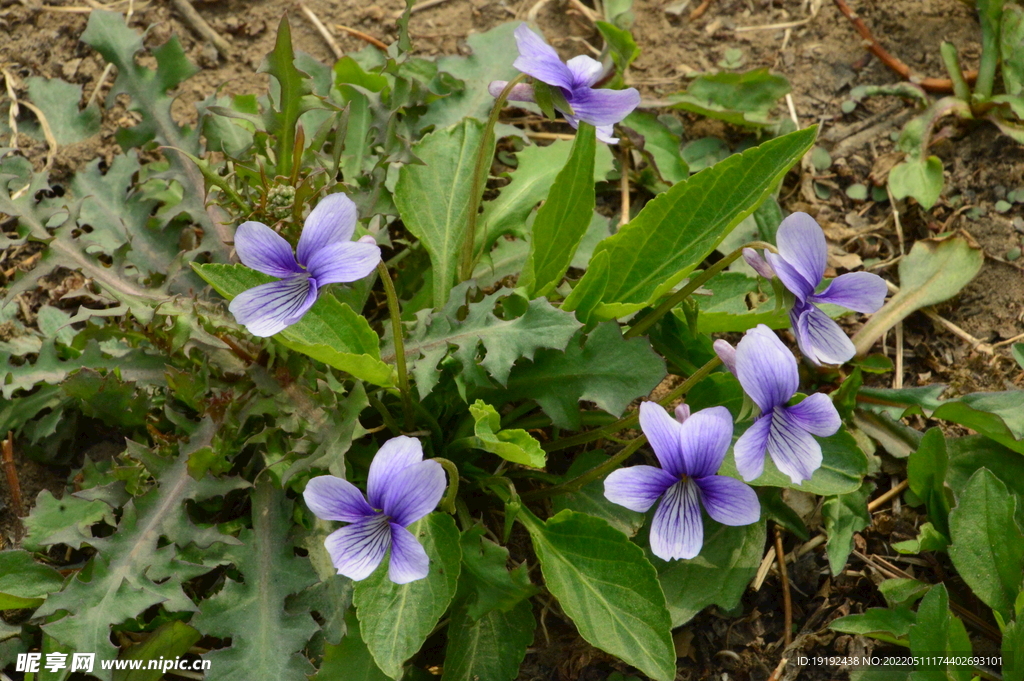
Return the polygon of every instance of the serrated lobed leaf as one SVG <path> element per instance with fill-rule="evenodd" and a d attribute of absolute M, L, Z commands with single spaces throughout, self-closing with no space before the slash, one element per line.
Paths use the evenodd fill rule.
<path fill-rule="evenodd" d="M 203 656 L 212 663 L 210 678 L 216 681 L 251 680 L 256 669 L 262 678 L 301 681 L 312 671 L 311 665 L 299 652 L 318 627 L 309 613 L 289 614 L 285 608 L 286 598 L 315 582 L 316 577 L 307 559 L 295 557 L 289 537 L 292 504 L 268 477 L 264 476 L 257 484 L 252 495 L 253 529 L 240 532 L 240 545 L 226 550 L 226 556 L 244 576 L 244 583 L 229 579 L 217 594 L 203 601 L 191 624 L 205 635 L 233 638 L 231 647 L 212 651 Z"/>

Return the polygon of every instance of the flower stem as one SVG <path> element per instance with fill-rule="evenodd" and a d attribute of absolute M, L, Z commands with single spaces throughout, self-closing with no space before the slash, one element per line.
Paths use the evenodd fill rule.
<path fill-rule="evenodd" d="M 954 95 L 958 98 L 970 104 L 970 89 L 964 77 L 960 63 L 956 46 L 952 42 L 944 41 L 940 47 L 941 56 L 952 83 Z"/>
<path fill-rule="evenodd" d="M 612 471 L 628 458 L 647 441 L 646 436 L 641 434 L 616 454 L 597 466 L 575 478 L 559 485 L 523 494 L 521 499 L 528 501 L 577 491 L 587 484 L 603 477 Z M 575 437 L 558 441 L 548 448 L 548 452 L 585 443 L 636 424 L 639 419 L 639 409 L 627 417 L 606 427 L 593 430 Z M 657 402 L 664 407 L 683 396 L 721 364 L 721 360 L 716 356 L 664 397 Z"/>
<path fill-rule="evenodd" d="M 526 74 L 519 74 L 506 85 L 495 101 L 482 135 L 473 174 L 469 209 L 460 263 L 460 282 L 472 277 L 474 265 L 476 245 L 476 229 L 479 210 L 493 149 L 492 140 L 496 123 L 509 94 L 515 86 L 526 78 Z"/>
<path fill-rule="evenodd" d="M 446 492 L 439 505 L 443 511 L 453 515 L 456 513 L 456 501 L 458 493 L 459 483 L 459 473 L 458 469 L 454 463 L 447 459 L 439 457 L 433 457 L 431 460 L 440 464 L 446 471 L 448 478 L 448 487 Z"/>
<path fill-rule="evenodd" d="M 723 270 L 740 256 L 744 248 L 765 248 L 774 252 L 776 250 L 774 246 L 765 242 L 753 241 L 740 247 L 688 281 L 685 286 L 660 304 L 657 308 L 632 325 L 624 335 L 625 340 L 643 333 L 652 326 L 655 322 L 690 295 L 706 282 Z"/>
<path fill-rule="evenodd" d="M 411 431 L 415 429 L 415 411 L 413 405 L 407 371 L 403 335 L 398 300 L 391 275 L 382 261 L 376 266 L 385 290 L 387 303 L 391 320 L 395 352 L 395 360 L 398 376 L 399 388 L 402 398 L 406 430 Z"/>

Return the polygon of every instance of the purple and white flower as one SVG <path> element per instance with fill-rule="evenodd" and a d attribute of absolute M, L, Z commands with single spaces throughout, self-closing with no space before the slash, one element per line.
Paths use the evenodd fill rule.
<path fill-rule="evenodd" d="M 651 551 L 663 560 L 689 559 L 699 555 L 703 542 L 703 523 L 700 507 L 702 503 L 711 518 L 722 524 L 733 526 L 747 525 L 759 520 L 760 508 L 755 492 L 740 480 L 716 474 L 732 440 L 733 422 L 729 411 L 722 406 L 703 409 L 689 416 L 689 408 L 677 409 L 675 420 L 657 403 L 645 402 L 640 405 L 640 424 L 662 467 L 640 465 L 616 470 L 607 477 L 604 484 L 604 495 L 612 502 L 638 512 L 646 512 L 660 499 L 650 530 Z"/>
<path fill-rule="evenodd" d="M 322 287 L 331 283 L 353 282 L 370 274 L 381 260 L 380 250 L 370 236 L 369 241 L 351 241 L 357 221 L 356 205 L 344 194 L 335 193 L 321 200 L 306 219 L 295 254 L 287 241 L 265 224 L 253 221 L 243 222 L 235 232 L 235 248 L 241 262 L 248 267 L 279 279 L 242 292 L 231 301 L 228 308 L 237 321 L 255 336 L 265 337 L 273 335 L 299 320 L 313 306 Z"/>
<path fill-rule="evenodd" d="M 821 445 L 812 436 L 829 436 L 837 432 L 841 424 L 840 416 L 828 396 L 821 393 L 812 394 L 794 406 L 786 406 L 797 391 L 799 380 L 796 359 L 768 326 L 762 324 L 747 332 L 735 349 L 735 373 L 744 390 L 761 410 L 761 414 L 734 445 L 736 467 L 744 480 L 751 481 L 763 473 L 765 451 L 769 454 L 780 471 L 788 476 L 795 485 L 809 478 L 822 464 Z"/>
<path fill-rule="evenodd" d="M 854 345 L 835 321 L 817 307 L 817 303 L 830 303 L 862 313 L 873 313 L 883 305 L 888 288 L 882 278 L 869 272 L 856 272 L 844 274 L 832 280 L 826 288 L 819 293 L 814 292 L 822 282 L 827 262 L 827 245 L 822 229 L 810 215 L 797 211 L 784 219 L 777 232 L 778 253 L 765 252 L 766 261 L 762 260 L 750 249 L 744 250 L 744 258 L 763 276 L 776 275 L 787 289 L 794 294 L 796 301 L 790 312 L 791 324 L 801 352 L 815 364 L 843 364 L 855 355 Z"/>
<path fill-rule="evenodd" d="M 387 441 L 377 453 L 369 468 L 366 499 L 352 483 L 335 476 L 321 476 L 309 480 L 303 495 L 307 505 L 318 518 L 351 523 L 329 535 L 324 542 L 338 573 L 356 581 L 364 579 L 374 572 L 389 549 L 391 553 L 388 571 L 389 580 L 401 585 L 426 577 L 429 571 L 429 559 L 423 547 L 407 527 L 433 511 L 443 496 L 446 485 L 445 471 L 437 461 L 424 460 L 420 441 L 414 438 L 400 436 Z"/>
<path fill-rule="evenodd" d="M 513 64 L 516 69 L 550 86 L 560 88 L 561 92 L 572 111 L 560 111 L 573 128 L 577 128 L 581 120 L 595 126 L 597 138 L 609 144 L 617 143 L 618 139 L 613 137 L 613 125 L 621 121 L 638 106 L 641 97 L 635 87 L 622 90 L 595 89 L 594 85 L 602 78 L 603 70 L 601 63 L 583 54 L 563 63 L 554 49 L 523 23 L 514 32 L 520 54 Z M 532 87 L 524 84 L 514 87 L 508 98 L 514 101 L 535 101 Z M 488 88 L 491 95 L 497 97 L 507 84 L 507 81 L 492 81 Z"/>

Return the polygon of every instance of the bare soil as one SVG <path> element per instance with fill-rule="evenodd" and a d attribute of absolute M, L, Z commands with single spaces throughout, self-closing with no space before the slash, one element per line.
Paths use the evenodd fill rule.
<path fill-rule="evenodd" d="M 973 236 L 989 256 L 1001 259 L 1023 243 L 1024 217 L 1020 203 L 1001 215 L 993 205 L 1024 184 L 1024 150 L 986 124 L 944 129 L 933 147 L 947 169 L 945 197 L 929 212 L 912 203 L 900 206 L 901 238 L 889 204 L 850 200 L 843 189 L 882 176 L 894 157 L 893 137 L 913 109 L 910 103 L 890 97 L 868 99 L 847 115 L 839 107 L 854 86 L 896 83 L 899 78 L 867 53 L 847 20 L 828 0 L 711 0 L 699 18 L 689 18 L 701 1 L 634 0 L 634 35 L 643 52 L 627 76 L 649 103 L 684 88 L 690 72 L 716 69 L 728 49 L 741 49 L 745 68 L 769 67 L 792 83 L 792 113 L 801 125 L 821 123 L 821 144 L 832 152 L 834 165 L 814 178 L 834 190 L 826 200 L 802 189 L 801 177 L 791 174 L 782 193 L 783 208 L 815 214 L 832 242 L 832 266 L 841 272 L 868 257 L 890 259 L 919 239 L 960 227 Z M 195 118 L 192 105 L 220 89 L 227 94 L 263 93 L 268 80 L 255 70 L 272 46 L 277 22 L 288 10 L 298 48 L 329 64 L 334 58 L 326 43 L 291 0 L 197 0 L 194 7 L 232 47 L 231 55 L 220 58 L 164 0 L 139 0 L 132 5 L 131 25 L 148 30 L 145 43 L 154 47 L 176 34 L 201 72 L 182 86 L 176 111 L 183 121 Z M 708 610 L 676 634 L 680 679 L 830 679 L 847 677 L 847 670 L 789 665 L 772 677 L 784 649 L 781 587 L 775 570 L 757 592 L 748 589 L 740 615 Z M 87 25 L 86 2 L 55 0 L 48 4 L 0 0 L 0 59 L 19 98 L 29 76 L 60 78 L 83 86 L 83 103 L 99 85 L 101 103 L 113 79 L 100 82 L 104 60 L 78 39 Z M 415 14 L 410 25 L 415 50 L 424 55 L 467 54 L 466 36 L 533 15 L 548 40 L 567 58 L 602 44 L 591 20 L 569 0 L 449 0 Z M 943 39 L 955 42 L 968 68 L 976 66 L 981 49 L 975 11 L 959 0 L 851 0 L 851 5 L 883 44 L 921 76 L 943 77 L 938 45 Z M 862 654 L 874 644 L 860 637 L 838 636 L 825 628 L 833 618 L 883 603 L 874 586 L 878 574 L 853 558 L 845 573 L 832 577 L 820 547 L 805 554 L 790 567 L 797 648 L 815 654 Z M 940 382 L 950 384 L 949 395 L 1020 387 L 1024 376 L 1003 345 L 992 355 L 977 351 L 974 343 L 916 313 L 905 322 L 903 385 L 910 386 Z M 1024 259 L 1008 263 L 988 258 L 980 274 L 958 297 L 939 307 L 939 314 L 979 341 L 995 343 L 1024 333 Z M 613 670 L 631 671 L 581 640 L 552 601 L 542 614 L 545 623 L 523 665 L 520 681 L 606 679 Z M 331 28 L 339 23 L 390 44 L 397 36 L 393 17 L 404 5 L 402 0 L 309 0 L 305 4 Z M 52 171 L 59 180 L 98 156 L 108 161 L 121 151 L 112 136 L 124 111 L 115 105 L 106 111 L 102 135 L 60 149 Z M 884 544 L 912 537 L 918 518 L 898 501 L 875 511 L 875 524 L 856 539 L 862 554 L 885 553 Z M 20 459 L 17 465 L 28 504 L 42 488 L 63 492 L 65 472 Z M 738 135 L 717 123 L 680 115 L 688 140 L 711 134 Z M 15 535 L 9 489 L 0 485 L 0 531 L 8 541 Z M 31 252 L 10 250 L 0 254 L 0 270 L 31 266 Z M 17 144 L 41 168 L 46 145 L 21 134 Z M 336 40 L 344 51 L 364 49 L 366 41 L 337 29 Z M 901 565 L 910 572 L 943 570 L 944 565 Z M 895 264 L 875 271 L 897 282 Z M 803 544 L 791 536 L 784 541 L 787 554 Z M 423 659 L 440 661 L 439 649 L 425 650 Z M 970 220 L 962 208 L 978 207 L 981 214 Z M 894 338 L 890 333 L 884 348 L 894 356 Z M 126 12 L 127 1 L 113 6 Z M 800 173 L 815 172 L 806 163 Z"/>

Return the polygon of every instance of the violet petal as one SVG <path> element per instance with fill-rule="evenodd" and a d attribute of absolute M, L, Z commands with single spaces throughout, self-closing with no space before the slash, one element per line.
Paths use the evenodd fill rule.
<path fill-rule="evenodd" d="M 424 548 L 412 533 L 404 527 L 395 523 L 390 523 L 391 537 L 391 552 L 388 571 L 389 580 L 397 584 L 404 584 L 424 578 L 429 574 L 429 559 Z"/>
<path fill-rule="evenodd" d="M 674 410 L 674 414 L 677 421 L 682 424 L 690 417 L 691 413 L 689 405 L 684 402 L 676 406 Z"/>
<path fill-rule="evenodd" d="M 650 531 L 650 543 L 652 552 L 663 560 L 690 559 L 699 554 L 703 541 L 703 524 L 699 502 L 699 492 L 694 480 L 686 479 L 678 482 L 669 488 L 655 512 Z"/>
<path fill-rule="evenodd" d="M 313 478 L 306 485 L 303 495 L 307 507 L 318 517 L 325 520 L 333 520 L 352 523 L 374 514 L 374 509 L 368 504 L 360 491 L 352 483 L 330 474 Z"/>
<path fill-rule="evenodd" d="M 237 228 L 234 239 L 235 250 L 242 263 L 250 268 L 274 277 L 285 278 L 303 271 L 296 262 L 292 248 L 286 240 L 263 223 L 248 221 L 243 223 Z"/>
<path fill-rule="evenodd" d="M 772 414 L 770 434 L 768 440 L 768 453 L 780 471 L 788 476 L 794 484 L 799 484 L 804 480 L 809 479 L 822 464 L 822 452 L 819 444 L 812 435 L 802 428 L 798 419 L 790 415 L 788 409 L 776 409 Z"/>
<path fill-rule="evenodd" d="M 719 475 L 715 475 L 695 480 L 701 494 L 701 500 L 710 517 L 719 523 L 730 526 L 738 526 L 747 525 L 757 521 L 760 516 L 760 506 L 756 493 L 751 487 L 740 481 L 733 478 Z"/>
<path fill-rule="evenodd" d="M 369 275 L 381 260 L 380 249 L 376 244 L 346 241 L 332 244 L 316 252 L 308 259 L 307 266 L 310 274 L 320 287 L 330 283 L 344 283 L 356 281 Z"/>
<path fill-rule="evenodd" d="M 596 139 L 607 144 L 617 144 L 620 138 L 614 137 L 614 125 L 608 125 L 606 126 L 595 126 Z M 573 127 L 578 129 L 578 124 L 574 124 Z"/>
<path fill-rule="evenodd" d="M 609 501 L 634 511 L 642 513 L 647 511 L 667 489 L 678 481 L 677 477 L 660 468 L 644 465 L 638 465 L 613 471 L 604 481 L 604 495 Z"/>
<path fill-rule="evenodd" d="M 730 412 L 722 405 L 701 410 L 693 414 L 682 424 L 679 435 L 681 452 L 686 474 L 695 478 L 701 478 L 712 475 L 718 471 L 732 441 L 733 421 Z"/>
<path fill-rule="evenodd" d="M 572 74 L 559 57 L 556 51 L 550 46 L 538 35 L 522 23 L 515 29 L 514 34 L 518 46 L 519 56 L 513 63 L 514 68 L 550 85 L 572 89 Z"/>
<path fill-rule="evenodd" d="M 794 406 L 781 408 L 787 412 L 789 419 L 796 423 L 800 428 L 820 437 L 827 437 L 836 433 L 841 425 L 841 419 L 836 408 L 829 397 L 822 393 L 816 393 L 809 396 Z"/>
<path fill-rule="evenodd" d="M 535 102 L 535 95 L 533 86 L 527 83 L 517 83 L 511 90 L 507 96 L 507 101 L 516 101 Z M 509 81 L 492 81 L 488 86 L 488 91 L 491 96 L 495 98 L 499 97 L 501 93 L 507 85 Z"/>
<path fill-rule="evenodd" d="M 640 99 L 639 92 L 633 88 L 621 90 L 583 88 L 575 91 L 571 103 L 575 117 L 598 127 L 612 125 L 621 121 L 627 116 L 639 105 Z"/>
<path fill-rule="evenodd" d="M 653 402 L 642 402 L 639 407 L 640 413 L 639 419 L 640 425 L 663 469 L 678 478 L 685 474 L 685 465 L 680 452 L 680 442 L 679 437 L 681 425 L 668 414 L 663 407 Z"/>
<path fill-rule="evenodd" d="M 381 495 L 384 513 L 400 526 L 405 527 L 418 520 L 435 509 L 443 496 L 446 485 L 446 479 L 443 467 L 435 461 L 428 460 L 415 463 L 397 472 L 390 478 Z"/>
<path fill-rule="evenodd" d="M 775 278 L 775 272 L 767 260 L 753 248 L 743 248 L 742 255 L 745 261 L 750 267 L 754 269 L 757 274 L 767 279 Z"/>
<path fill-rule="evenodd" d="M 330 534 L 325 541 L 325 546 L 338 573 L 356 581 L 364 579 L 373 573 L 382 560 L 391 543 L 392 532 L 384 515 L 374 515 L 344 527 Z"/>
<path fill-rule="evenodd" d="M 736 374 L 736 349 L 729 343 L 723 339 L 714 340 L 713 347 L 716 354 L 722 362 L 726 369 L 735 376 Z"/>
<path fill-rule="evenodd" d="M 837 323 L 812 304 L 808 303 L 804 307 L 798 304 L 794 306 L 790 313 L 793 329 L 802 353 L 815 364 L 829 364 L 840 365 L 851 359 L 856 353 L 855 347 L 850 339 Z"/>
<path fill-rule="evenodd" d="M 799 381 L 796 359 L 771 329 L 763 323 L 747 332 L 738 344 L 736 351 L 736 374 L 744 390 L 764 412 L 788 401 L 796 391 Z"/>
<path fill-rule="evenodd" d="M 579 55 L 568 60 L 566 65 L 572 76 L 572 89 L 581 88 L 589 88 L 599 81 L 603 73 L 603 66 L 600 62 L 586 55 Z"/>
<path fill-rule="evenodd" d="M 251 334 L 260 337 L 272 336 L 300 319 L 315 304 L 318 286 L 305 275 L 293 275 L 288 278 L 260 285 L 242 292 L 229 303 L 229 309 L 238 323 L 244 325 Z"/>
<path fill-rule="evenodd" d="M 342 192 L 325 196 L 312 210 L 306 220 L 297 247 L 297 259 L 300 264 L 307 266 L 312 256 L 331 244 L 350 241 L 354 233 L 357 220 L 357 210 L 353 201 Z"/>
<path fill-rule="evenodd" d="M 780 255 L 766 251 L 764 255 L 776 275 L 785 287 L 797 297 L 798 301 L 803 302 L 809 296 L 813 294 L 817 283 L 806 280 L 801 273 Z"/>
<path fill-rule="evenodd" d="M 883 304 L 888 290 L 885 281 L 879 276 L 869 272 L 854 272 L 841 275 L 830 282 L 822 292 L 808 297 L 808 301 L 816 303 L 831 303 L 852 310 L 863 313 L 872 313 L 878 310 Z"/>
<path fill-rule="evenodd" d="M 403 470 L 423 460 L 422 445 L 418 439 L 406 436 L 398 436 L 387 441 L 381 446 L 370 465 L 367 482 L 367 495 L 369 502 L 374 508 L 382 509 L 384 505 L 384 498 L 392 485 L 393 479 Z"/>
<path fill-rule="evenodd" d="M 779 253 L 786 262 L 798 271 L 803 278 L 812 285 L 812 290 L 822 280 L 827 263 L 827 245 L 823 231 L 816 221 L 808 213 L 796 212 L 783 219 L 775 236 Z"/>
<path fill-rule="evenodd" d="M 760 477 L 763 472 L 765 455 L 771 430 L 772 412 L 768 412 L 757 419 L 737 440 L 734 446 L 734 457 L 737 470 L 745 481 L 750 481 Z"/>

